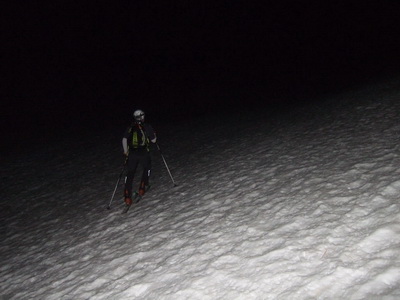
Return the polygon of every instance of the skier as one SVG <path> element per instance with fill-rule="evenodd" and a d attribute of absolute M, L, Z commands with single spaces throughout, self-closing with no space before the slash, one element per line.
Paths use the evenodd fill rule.
<path fill-rule="evenodd" d="M 129 206 L 132 204 L 132 188 L 134 176 L 138 165 L 142 165 L 143 171 L 139 187 L 138 194 L 139 197 L 143 196 L 149 187 L 149 179 L 151 170 L 150 143 L 156 143 L 157 139 L 156 135 L 151 125 L 144 123 L 145 117 L 145 113 L 139 109 L 134 111 L 133 115 L 134 119 L 132 125 L 127 128 L 123 137 L 122 142 L 124 154 L 127 158 L 127 175 L 125 179 L 125 183 L 124 196 L 126 205 Z"/>

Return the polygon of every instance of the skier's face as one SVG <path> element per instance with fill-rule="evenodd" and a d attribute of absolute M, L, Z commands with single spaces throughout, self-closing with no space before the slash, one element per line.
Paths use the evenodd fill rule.
<path fill-rule="evenodd" d="M 137 117 L 137 121 L 141 123 L 143 123 L 145 119 L 145 115 L 146 114 L 142 113 Z"/>

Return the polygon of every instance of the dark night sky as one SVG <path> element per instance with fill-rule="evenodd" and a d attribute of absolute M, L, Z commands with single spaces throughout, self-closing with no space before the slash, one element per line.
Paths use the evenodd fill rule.
<path fill-rule="evenodd" d="M 25 128 L 36 129 L 84 126 L 95 123 L 105 125 L 129 119 L 134 108 L 141 107 L 149 114 L 160 118 L 175 114 L 206 113 L 211 109 L 244 105 L 264 106 L 273 101 L 291 103 L 316 96 L 321 93 L 333 92 L 395 73 L 400 66 L 400 20 L 400 1 L 280 1 L 97 1 L 72 1 L 56 0 L 49 3 L 38 1 L 24 1 L 5 8 L 0 22 L 3 29 L 3 77 L 1 96 L 3 132 L 26 132 Z"/>

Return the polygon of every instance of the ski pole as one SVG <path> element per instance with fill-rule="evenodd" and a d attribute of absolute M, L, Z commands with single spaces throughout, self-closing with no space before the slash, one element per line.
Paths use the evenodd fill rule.
<path fill-rule="evenodd" d="M 157 142 L 156 145 L 159 151 L 165 165 L 171 179 L 174 185 L 174 187 L 177 186 L 177 185 L 174 180 L 169 168 L 166 161 L 158 144 Z"/>
<path fill-rule="evenodd" d="M 121 179 L 123 174 L 125 170 L 128 159 L 128 155 L 125 160 L 123 168 L 120 174 L 116 184 L 110 201 L 107 207 L 108 210 L 110 210 L 111 206 L 111 204 L 113 201 L 116 191 Z"/>

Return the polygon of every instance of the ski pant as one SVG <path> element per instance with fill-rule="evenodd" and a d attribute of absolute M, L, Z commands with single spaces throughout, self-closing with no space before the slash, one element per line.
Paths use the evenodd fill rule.
<path fill-rule="evenodd" d="M 138 166 L 141 166 L 142 170 L 142 175 L 140 184 L 139 189 L 139 193 L 143 195 L 145 191 L 145 187 L 149 185 L 149 179 L 151 171 L 151 159 L 150 154 L 147 150 L 145 151 L 135 150 L 131 150 L 129 154 L 127 167 L 127 174 L 125 182 L 125 189 L 124 194 L 125 198 L 132 198 L 132 192 L 133 180 Z"/>

